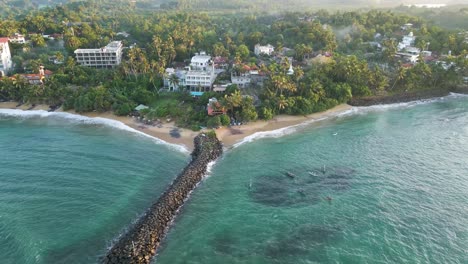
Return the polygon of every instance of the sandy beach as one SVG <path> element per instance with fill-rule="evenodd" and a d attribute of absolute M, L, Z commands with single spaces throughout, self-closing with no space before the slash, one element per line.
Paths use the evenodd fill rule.
<path fill-rule="evenodd" d="M 280 115 L 268 121 L 257 121 L 242 125 L 231 127 L 224 127 L 216 129 L 216 133 L 219 139 L 223 142 L 224 146 L 228 148 L 241 141 L 245 138 L 258 132 L 262 132 L 271 131 L 300 124 L 303 123 L 321 119 L 325 117 L 330 117 L 347 110 L 352 107 L 346 104 L 342 104 L 326 111 L 305 116 L 296 116 Z M 157 126 L 151 126 L 142 124 L 132 117 L 124 116 L 117 116 L 110 112 L 92 112 L 80 114 L 92 118 L 97 117 L 106 118 L 119 121 L 130 127 L 147 134 L 173 144 L 184 145 L 190 152 L 193 148 L 193 138 L 200 132 L 195 132 L 191 130 L 175 126 L 174 122 L 163 122 Z M 0 102 L 0 108 L 4 109 L 39 110 L 47 110 L 50 108 L 46 105 L 36 105 L 33 109 L 31 105 L 24 104 L 18 107 L 16 102 Z M 70 113 L 77 114 L 75 111 L 66 111 Z M 59 109 L 56 112 L 63 110 Z"/>

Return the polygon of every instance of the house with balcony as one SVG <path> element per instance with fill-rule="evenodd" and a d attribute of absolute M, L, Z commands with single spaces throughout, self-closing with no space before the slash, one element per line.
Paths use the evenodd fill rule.
<path fill-rule="evenodd" d="M 78 49 L 74 51 L 76 57 L 77 63 L 82 66 L 100 68 L 111 68 L 116 66 L 120 64 L 122 56 L 123 45 L 121 41 L 112 41 L 106 46 L 102 48 L 96 49 Z"/>
<path fill-rule="evenodd" d="M 212 58 L 204 52 L 200 52 L 195 54 L 192 58 L 189 66 L 187 66 L 183 69 L 178 69 L 168 68 L 164 77 L 164 86 L 172 91 L 183 90 L 188 90 L 194 95 L 200 95 L 207 91 L 211 91 L 212 86 L 217 76 Z"/>
<path fill-rule="evenodd" d="M 269 78 L 263 73 L 255 66 L 241 65 L 243 66 L 235 66 L 231 73 L 231 82 L 232 84 L 236 84 L 239 88 L 246 88 L 255 85 L 262 86 L 264 81 Z"/>

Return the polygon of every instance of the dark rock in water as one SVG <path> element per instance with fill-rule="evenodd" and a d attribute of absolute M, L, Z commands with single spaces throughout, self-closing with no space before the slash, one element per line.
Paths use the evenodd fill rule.
<path fill-rule="evenodd" d="M 233 237 L 235 236 L 228 232 L 223 232 L 219 234 L 211 241 L 214 249 L 217 252 L 224 255 L 235 256 L 236 246 L 239 242 L 237 238 Z"/>
<path fill-rule="evenodd" d="M 249 193 L 253 200 L 255 202 L 269 206 L 279 207 L 280 206 L 307 205 L 318 202 L 319 200 L 317 196 L 318 193 L 311 184 L 305 186 L 307 178 L 297 178 L 297 180 L 293 181 L 281 175 L 275 175 L 273 176 L 262 176 L 255 178 L 252 184 L 252 188 Z"/>
<path fill-rule="evenodd" d="M 310 170 L 319 176 L 315 177 L 321 179 L 317 181 L 323 189 L 331 189 L 335 191 L 343 191 L 347 190 L 351 188 L 352 178 L 355 174 L 355 170 L 351 168 L 344 167 L 335 167 L 328 167 L 324 173 L 320 167 L 320 169 Z"/>
<path fill-rule="evenodd" d="M 382 104 L 387 104 L 407 102 L 419 100 L 445 96 L 449 94 L 449 90 L 422 90 L 424 91 L 413 92 L 409 92 L 401 93 L 389 96 L 380 96 L 358 97 L 354 97 L 347 103 L 353 106 L 368 106 Z"/>
<path fill-rule="evenodd" d="M 287 180 L 285 178 L 263 176 L 258 178 L 257 178 L 253 184 L 253 186 L 251 194 L 254 201 L 263 204 L 272 206 L 276 206 L 289 205 L 288 194 L 290 187 Z"/>
<path fill-rule="evenodd" d="M 304 255 L 313 256 L 312 261 L 325 262 L 327 258 L 324 250 L 324 247 L 337 240 L 340 238 L 340 229 L 336 227 L 313 225 L 304 225 L 291 232 L 285 232 L 272 241 L 266 244 L 265 255 L 269 258 L 277 260 L 282 259 L 299 257 L 304 258 Z"/>
<path fill-rule="evenodd" d="M 307 206 L 321 202 L 323 202 L 323 196 L 322 192 L 331 190 L 336 191 L 344 191 L 351 188 L 352 177 L 355 173 L 354 168 L 323 166 L 315 169 L 293 168 L 284 173 L 285 177 L 281 175 L 262 176 L 254 178 L 249 184 L 250 194 L 254 202 L 270 206 Z M 294 181 L 291 180 L 293 177 Z"/>
<path fill-rule="evenodd" d="M 202 179 L 206 171 L 208 163 L 218 158 L 222 153 L 222 146 L 214 133 L 201 134 L 194 138 L 195 147 L 192 153 L 192 161 L 175 180 L 172 184 L 138 221 L 135 225 L 114 244 L 102 261 L 104 263 L 150 263 L 151 258 L 155 255 L 157 248 L 164 237 L 169 226 L 174 217 L 188 195 Z"/>

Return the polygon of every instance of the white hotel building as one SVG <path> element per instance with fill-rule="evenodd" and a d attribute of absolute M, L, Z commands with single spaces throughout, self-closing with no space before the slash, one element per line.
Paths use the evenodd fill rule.
<path fill-rule="evenodd" d="M 12 63 L 10 49 L 9 50 L 8 38 L 0 38 L 0 76 L 5 76 L 10 72 L 13 65 Z"/>
<path fill-rule="evenodd" d="M 172 68 L 166 69 L 166 74 L 164 80 L 165 86 L 174 91 L 178 90 L 183 87 L 187 89 L 192 92 L 201 92 L 210 91 L 213 84 L 216 78 L 214 64 L 210 55 L 208 55 L 204 52 L 199 52 L 201 53 L 197 53 L 192 57 L 190 65 L 183 70 L 176 70 Z M 178 84 L 171 83 L 170 78 L 175 74 L 178 78 Z"/>
<path fill-rule="evenodd" d="M 76 58 L 77 62 L 82 66 L 94 67 L 99 68 L 108 68 L 113 67 L 120 64 L 121 62 L 123 46 L 121 41 L 112 41 L 106 46 L 102 48 L 98 49 L 78 49 L 74 51 Z"/>

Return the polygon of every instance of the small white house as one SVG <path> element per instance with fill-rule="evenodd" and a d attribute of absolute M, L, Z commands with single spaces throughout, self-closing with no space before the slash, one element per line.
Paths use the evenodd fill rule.
<path fill-rule="evenodd" d="M 405 50 L 407 53 L 414 55 L 418 55 L 422 52 L 421 51 L 419 48 L 415 47 L 406 47 Z"/>
<path fill-rule="evenodd" d="M 254 48 L 254 51 L 255 55 L 259 56 L 261 54 L 269 55 L 269 56 L 274 52 L 274 48 L 273 46 L 269 44 L 265 46 L 261 46 L 260 44 L 256 44 Z"/>
<path fill-rule="evenodd" d="M 10 37 L 9 36 L 9 41 L 12 43 L 25 44 L 26 42 L 24 35 L 18 33 L 14 33 L 14 35 Z"/>

